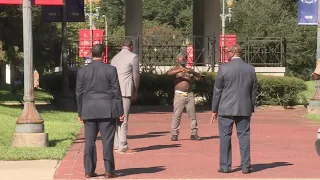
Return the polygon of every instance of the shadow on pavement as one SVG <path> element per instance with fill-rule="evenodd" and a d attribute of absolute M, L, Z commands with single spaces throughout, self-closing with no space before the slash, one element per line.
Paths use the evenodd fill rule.
<path fill-rule="evenodd" d="M 251 165 L 252 170 L 253 174 L 255 172 L 263 171 L 264 170 L 276 168 L 285 166 L 289 166 L 293 165 L 292 163 L 284 162 L 273 162 L 273 163 L 257 164 L 255 164 Z M 240 171 L 241 169 L 241 167 L 237 167 L 239 168 L 232 170 L 235 171 Z"/>
<path fill-rule="evenodd" d="M 139 168 L 132 168 L 117 170 L 116 173 L 120 176 L 127 176 L 137 174 L 147 174 L 160 172 L 166 169 L 164 166 L 155 166 L 155 167 Z"/>
<path fill-rule="evenodd" d="M 167 131 L 163 131 L 161 132 L 150 132 L 145 134 L 137 135 L 129 135 L 128 134 L 127 139 L 135 139 L 150 138 L 163 136 L 171 132 Z"/>
<path fill-rule="evenodd" d="M 169 145 L 155 145 L 146 147 L 136 148 L 134 149 L 139 152 L 143 151 L 154 150 L 164 149 L 171 148 L 176 148 L 181 147 L 181 144 L 173 144 Z"/>

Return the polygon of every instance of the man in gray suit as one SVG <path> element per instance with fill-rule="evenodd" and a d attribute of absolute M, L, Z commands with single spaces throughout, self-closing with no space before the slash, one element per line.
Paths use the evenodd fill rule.
<path fill-rule="evenodd" d="M 103 151 L 103 156 L 105 168 L 105 178 L 112 178 L 116 176 L 114 172 L 115 170 L 115 164 L 114 160 L 113 147 L 116 124 L 120 116 L 120 121 L 123 121 L 123 106 L 117 72 L 116 68 L 110 65 L 103 63 L 104 51 L 104 45 L 98 44 L 93 46 L 92 51 L 92 55 L 93 59 L 92 63 L 81 68 L 78 72 L 76 86 L 76 95 L 79 119 L 84 124 L 85 132 L 85 143 L 84 158 L 85 178 L 95 177 L 97 174 L 95 173 L 97 157 L 96 150 L 96 140 L 99 130 L 102 137 Z"/>
<path fill-rule="evenodd" d="M 250 122 L 251 116 L 254 111 L 257 89 L 257 79 L 254 67 L 244 62 L 241 58 L 242 51 L 240 45 L 233 45 L 228 50 L 226 55 L 229 61 L 228 63 L 220 65 L 218 73 L 215 82 L 212 103 L 212 112 L 213 110 L 212 120 L 218 117 L 220 141 L 220 168 L 217 172 L 228 173 L 231 171 L 232 160 L 231 139 L 234 122 L 236 125 L 238 138 L 240 144 L 241 164 L 243 173 L 246 174 L 251 172 L 250 145 Z"/>
<path fill-rule="evenodd" d="M 122 94 L 124 113 L 124 122 L 118 126 L 115 137 L 114 149 L 116 149 L 118 153 L 123 154 L 131 154 L 137 152 L 129 148 L 127 140 L 128 126 L 129 110 L 130 112 L 131 101 L 135 101 L 137 97 L 138 93 L 138 89 L 140 81 L 139 67 L 139 63 L 138 56 L 133 52 L 133 43 L 130 39 L 126 39 L 122 46 L 122 50 L 111 60 L 111 64 L 117 68 L 120 84 Z"/>

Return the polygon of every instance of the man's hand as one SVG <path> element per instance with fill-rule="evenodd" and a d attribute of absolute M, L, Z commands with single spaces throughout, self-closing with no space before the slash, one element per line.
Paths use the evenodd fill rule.
<path fill-rule="evenodd" d="M 194 70 L 190 68 L 183 68 L 183 70 L 182 71 L 186 73 L 192 73 L 193 75 L 194 71 Z"/>
<path fill-rule="evenodd" d="M 124 120 L 124 115 L 123 115 L 119 117 L 120 122 L 123 122 Z"/>
<path fill-rule="evenodd" d="M 217 121 L 217 115 L 219 115 L 215 112 L 213 112 L 210 123 L 211 125 L 216 119 Z"/>
<path fill-rule="evenodd" d="M 80 117 L 78 117 L 78 121 L 82 124 L 84 124 L 84 122 L 82 118 Z"/>

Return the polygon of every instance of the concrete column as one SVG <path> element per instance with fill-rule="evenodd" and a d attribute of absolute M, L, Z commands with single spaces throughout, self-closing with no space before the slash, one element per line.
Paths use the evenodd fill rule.
<path fill-rule="evenodd" d="M 135 37 L 134 39 L 135 49 L 135 53 L 137 53 L 139 57 L 139 61 L 141 62 L 142 58 L 142 0 L 125 0 L 125 36 Z"/>
<path fill-rule="evenodd" d="M 209 62 L 208 58 L 203 60 L 207 63 L 215 63 L 219 62 L 220 54 L 220 30 L 221 26 L 220 13 L 220 0 L 204 0 L 204 33 L 205 39 L 208 40 L 208 37 L 211 36 L 216 37 L 216 41 L 214 45 L 214 47 L 212 47 L 212 53 L 213 57 L 216 62 Z M 208 43 L 206 40 L 204 47 L 207 49 L 206 47 L 208 47 Z M 204 56 L 207 57 L 209 56 Z"/>
<path fill-rule="evenodd" d="M 204 35 L 204 0 L 194 0 L 193 3 L 193 32 L 194 40 L 193 38 L 194 52 L 194 64 L 197 65 L 197 64 L 200 65 L 199 63 L 203 63 L 203 55 L 201 52 L 203 48 L 203 38 L 202 38 Z"/>
<path fill-rule="evenodd" d="M 219 61 L 220 54 L 219 45 L 219 40 L 221 23 L 220 18 L 220 0 L 194 0 L 193 5 L 193 36 L 201 36 L 203 37 L 198 37 L 194 43 L 195 48 L 199 52 L 195 52 L 195 57 L 199 57 L 198 63 L 213 63 L 215 62 L 210 62 L 209 58 L 209 48 L 210 50 L 208 39 L 209 41 L 209 37 L 216 37 L 216 41 L 212 50 L 211 55 L 214 56 L 216 61 Z M 205 50 L 202 55 L 200 55 L 201 49 Z"/>

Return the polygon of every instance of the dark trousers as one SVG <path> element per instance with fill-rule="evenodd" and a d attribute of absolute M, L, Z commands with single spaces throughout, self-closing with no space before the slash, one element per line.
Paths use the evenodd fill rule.
<path fill-rule="evenodd" d="M 85 174 L 90 174 L 95 172 L 97 159 L 96 145 L 96 141 L 99 130 L 100 130 L 101 137 L 103 148 L 103 155 L 105 170 L 106 173 L 113 173 L 115 170 L 114 154 L 113 153 L 114 138 L 116 127 L 116 119 L 95 119 L 93 120 L 86 120 L 84 121 L 85 133 L 85 143 L 84 158 L 84 162 Z"/>
<path fill-rule="evenodd" d="M 237 135 L 239 140 L 240 148 L 241 160 L 241 164 L 242 168 L 247 167 L 249 168 L 251 164 L 250 153 L 250 121 L 251 117 L 229 116 L 219 116 L 218 119 L 219 126 L 220 144 L 220 168 L 222 169 L 226 169 L 231 170 L 232 162 L 232 158 L 231 139 L 234 122 L 236 125 L 237 131 Z"/>

